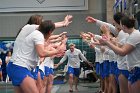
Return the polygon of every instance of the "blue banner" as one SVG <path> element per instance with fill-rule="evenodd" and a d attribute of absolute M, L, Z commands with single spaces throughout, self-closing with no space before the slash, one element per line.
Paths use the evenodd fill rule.
<path fill-rule="evenodd" d="M 114 8 L 118 7 L 119 5 L 122 1 L 123 0 L 116 0 L 116 2 L 113 7 Z"/>
<path fill-rule="evenodd" d="M 127 1 L 125 0 L 124 0 L 124 11 L 127 7 L 126 3 L 127 5 Z"/>

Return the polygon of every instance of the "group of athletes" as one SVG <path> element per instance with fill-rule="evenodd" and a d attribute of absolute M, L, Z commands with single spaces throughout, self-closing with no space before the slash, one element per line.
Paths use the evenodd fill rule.
<path fill-rule="evenodd" d="M 67 15 L 63 21 L 54 23 L 50 20 L 43 20 L 43 16 L 37 15 L 31 16 L 26 25 L 21 28 L 16 38 L 14 45 L 12 56 L 7 66 L 7 71 L 8 75 L 11 80 L 14 87 L 15 93 L 51 93 L 53 82 L 53 68 L 58 67 L 58 63 L 55 67 L 52 59 L 55 57 L 61 57 L 65 55 L 67 38 L 66 35 L 67 32 L 63 32 L 58 35 L 53 35 L 54 29 L 61 27 L 67 27 L 72 21 L 73 15 Z M 101 78 L 101 93 L 117 93 L 118 91 L 117 87 L 119 84 L 119 89 L 120 93 L 139 93 L 140 89 L 140 59 L 140 32 L 135 29 L 135 19 L 128 16 L 128 15 L 121 13 L 116 13 L 113 17 L 113 25 L 101 21 L 89 16 L 85 19 L 89 23 L 96 23 L 100 27 L 102 35 L 96 35 L 90 32 L 82 32 L 80 36 L 81 36 L 84 41 L 88 43 L 90 47 L 94 48 L 96 53 L 96 69 L 97 73 Z M 72 92 L 74 91 L 69 91 Z"/>
<path fill-rule="evenodd" d="M 136 30 L 135 27 L 135 23 L 136 23 L 134 18 L 127 15 L 123 13 L 119 12 L 120 13 L 115 13 L 113 17 L 113 25 L 105 22 L 103 22 L 92 17 L 87 17 L 86 20 L 90 23 L 94 23 L 101 28 L 101 35 L 97 35 L 93 33 L 89 32 L 83 32 L 82 31 L 81 36 L 85 42 L 87 42 L 89 45 L 90 46 L 95 49 L 96 55 L 96 71 L 99 76 L 100 76 L 101 80 L 101 90 L 98 92 L 101 93 L 119 93 L 117 92 L 124 93 L 139 93 L 140 89 L 140 38 L 140 34 L 139 30 Z"/>

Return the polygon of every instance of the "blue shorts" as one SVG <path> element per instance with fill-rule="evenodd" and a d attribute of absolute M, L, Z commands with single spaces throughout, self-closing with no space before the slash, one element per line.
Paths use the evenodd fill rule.
<path fill-rule="evenodd" d="M 96 73 L 98 76 L 100 72 L 99 65 L 100 67 L 100 63 L 98 62 L 94 63 L 96 64 Z"/>
<path fill-rule="evenodd" d="M 39 68 L 39 66 L 36 67 L 36 68 L 31 71 L 31 72 L 34 77 L 34 79 L 36 79 L 37 80 Z"/>
<path fill-rule="evenodd" d="M 140 67 L 134 67 L 136 68 L 132 68 L 134 69 L 130 71 L 129 73 L 128 82 L 129 80 L 132 85 L 134 83 L 137 82 L 137 80 L 140 80 Z"/>
<path fill-rule="evenodd" d="M 122 74 L 128 79 L 129 75 L 129 71 L 127 70 L 118 69 L 117 73 L 118 71 L 118 77 L 121 73 Z"/>
<path fill-rule="evenodd" d="M 0 66 L 0 71 L 2 71 L 2 68 Z"/>
<path fill-rule="evenodd" d="M 53 76 L 54 73 L 53 68 L 48 68 L 50 67 L 45 66 L 45 76 L 47 76 L 48 77 L 51 73 Z"/>
<path fill-rule="evenodd" d="M 35 80 L 37 80 L 38 76 L 38 72 L 40 72 L 40 76 L 43 81 L 44 77 L 44 72 L 38 68 L 40 67 L 38 66 L 37 65 L 36 69 L 31 72 L 34 77 Z"/>
<path fill-rule="evenodd" d="M 103 72 L 104 74 L 103 69 L 103 63 L 101 63 L 99 67 L 99 72 L 100 70 L 99 74 L 103 79 Z"/>
<path fill-rule="evenodd" d="M 69 66 L 68 69 L 67 74 L 72 74 L 77 77 L 79 77 L 80 73 L 80 68 L 73 68 Z"/>
<path fill-rule="evenodd" d="M 11 62 L 9 62 L 7 66 L 7 73 L 12 82 L 13 85 L 16 86 L 20 86 L 20 85 L 24 79 L 25 78 L 28 76 L 32 78 L 34 78 L 32 74 L 31 75 L 31 70 L 30 72 L 27 68 L 16 65 Z"/>
<path fill-rule="evenodd" d="M 110 68 L 109 73 L 115 75 L 116 75 L 116 71 L 117 67 L 116 69 L 116 64 L 113 60 L 113 62 L 110 62 Z"/>
<path fill-rule="evenodd" d="M 117 68 L 118 70 L 117 62 L 114 63 L 115 70 L 115 74 L 117 77 Z"/>
<path fill-rule="evenodd" d="M 109 76 L 109 72 L 110 68 L 108 67 L 110 67 L 109 64 L 110 64 L 109 60 L 104 60 L 103 65 L 103 78 L 108 77 Z"/>

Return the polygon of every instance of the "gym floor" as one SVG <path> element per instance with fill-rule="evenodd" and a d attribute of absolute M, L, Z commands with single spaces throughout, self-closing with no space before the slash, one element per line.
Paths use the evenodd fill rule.
<path fill-rule="evenodd" d="M 73 93 L 96 93 L 99 89 L 99 83 L 90 82 L 84 81 L 80 81 L 78 87 L 79 91 L 78 92 L 74 91 Z M 68 83 L 64 83 L 66 84 L 56 84 L 53 86 L 52 93 L 69 93 L 69 87 Z M 0 93 L 14 93 L 13 87 L 11 83 L 12 82 L 7 83 L 3 82 L 0 82 Z"/>

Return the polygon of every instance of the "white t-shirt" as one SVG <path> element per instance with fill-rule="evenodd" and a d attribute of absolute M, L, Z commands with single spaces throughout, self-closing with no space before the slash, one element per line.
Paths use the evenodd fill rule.
<path fill-rule="evenodd" d="M 94 48 L 95 50 L 95 54 L 96 52 L 95 58 L 96 56 L 95 61 L 95 62 L 99 62 L 100 49 L 96 47 Z"/>
<path fill-rule="evenodd" d="M 28 24 L 24 26 L 21 30 L 14 43 L 13 51 L 12 55 L 11 60 L 12 61 L 16 60 L 17 56 L 17 52 L 19 49 L 20 46 L 21 48 L 22 43 L 27 36 L 38 28 L 39 25 L 34 25 L 36 24 L 30 25 Z"/>
<path fill-rule="evenodd" d="M 95 62 L 103 63 L 103 54 L 100 49 L 101 48 L 96 47 L 94 48 L 96 53 L 96 58 Z"/>
<path fill-rule="evenodd" d="M 112 24 L 104 22 L 99 20 L 97 20 L 96 23 L 96 25 L 100 27 L 100 26 L 104 25 L 108 25 L 111 32 L 116 36 L 118 35 L 118 30 L 117 32 L 115 28 Z"/>
<path fill-rule="evenodd" d="M 109 55 L 109 62 L 113 62 L 115 59 L 115 55 L 114 51 L 109 48 L 105 50 L 104 54 L 105 54 Z"/>
<path fill-rule="evenodd" d="M 80 50 L 75 48 L 73 52 L 72 52 L 69 50 L 67 50 L 65 54 L 61 60 L 60 59 L 60 63 L 63 63 L 68 57 L 68 66 L 75 68 L 79 68 L 80 66 L 80 61 L 81 63 L 80 57 L 83 61 L 87 61 L 87 60 L 84 56 Z"/>
<path fill-rule="evenodd" d="M 119 56 L 118 54 L 117 64 L 118 68 L 124 70 L 128 70 L 127 65 L 126 56 Z M 117 37 L 120 44 L 123 45 L 126 41 L 127 37 L 128 39 L 129 34 L 126 33 L 121 30 L 118 35 Z"/>
<path fill-rule="evenodd" d="M 44 37 L 43 35 L 40 31 L 36 30 L 34 31 L 26 37 L 25 37 L 23 42 L 22 40 L 22 44 L 20 41 L 20 47 L 18 47 L 18 51 L 16 51 L 17 55 L 16 54 L 16 58 L 14 58 L 13 64 L 14 64 L 24 67 L 28 68 L 30 70 L 36 67 L 37 63 L 38 63 L 39 57 L 35 47 L 35 45 L 40 44 L 44 45 L 44 40 L 45 42 Z M 18 41 L 17 44 L 18 46 Z"/>
<path fill-rule="evenodd" d="M 6 60 L 7 64 L 11 58 L 11 56 L 6 56 L 5 62 Z"/>
<path fill-rule="evenodd" d="M 128 34 L 123 32 L 124 31 L 117 32 L 119 31 L 116 31 L 115 27 L 111 24 L 98 20 L 97 19 L 96 25 L 100 26 L 105 24 L 109 26 L 111 32 L 116 36 L 117 36 L 120 43 L 124 44 L 124 42 L 129 35 Z M 119 56 L 118 54 L 117 58 L 118 56 L 117 61 L 117 65 L 119 69 L 122 69 L 127 70 L 127 66 L 126 57 L 124 56 Z"/>
<path fill-rule="evenodd" d="M 130 70 L 134 68 L 135 67 L 140 67 L 140 33 L 137 29 L 136 31 L 133 31 L 129 36 L 126 41 L 126 43 L 131 45 L 135 47 L 133 51 L 127 55 L 128 69 Z"/>
<path fill-rule="evenodd" d="M 43 61 L 39 66 L 39 69 L 43 71 L 44 72 L 45 72 L 44 63 Z"/>
<path fill-rule="evenodd" d="M 104 51 L 103 56 L 103 60 L 109 60 L 109 54 L 106 54 Z M 108 47 L 106 46 L 104 47 L 106 51 L 106 48 L 108 51 Z"/>
<path fill-rule="evenodd" d="M 54 62 L 53 58 L 49 57 L 46 57 L 44 61 L 44 66 L 46 66 L 50 68 L 54 68 Z"/>

